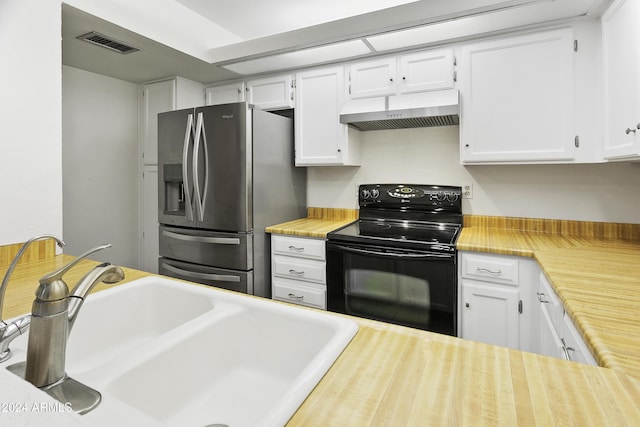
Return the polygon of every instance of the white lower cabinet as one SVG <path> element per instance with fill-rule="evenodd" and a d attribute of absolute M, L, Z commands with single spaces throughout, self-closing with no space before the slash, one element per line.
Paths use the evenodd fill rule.
<path fill-rule="evenodd" d="M 519 257 L 470 252 L 460 252 L 459 297 L 459 334 L 462 338 L 531 352 L 534 344 L 530 329 L 531 319 L 535 312 L 532 284 L 537 276 L 537 264 L 531 259 Z"/>
<path fill-rule="evenodd" d="M 518 329 L 519 325 L 518 312 L 519 291 L 517 287 L 511 287 L 500 285 L 478 284 L 466 282 L 462 284 L 463 299 L 464 303 L 462 321 L 463 338 L 486 343 L 503 346 L 515 349 L 519 348 L 519 338 Z"/>
<path fill-rule="evenodd" d="M 597 364 L 544 273 L 533 259 L 521 257 L 462 251 L 459 254 L 459 336 L 465 339 L 521 350 L 593 365 Z"/>
<path fill-rule="evenodd" d="M 280 235 L 274 234 L 271 238 L 271 260 L 272 298 L 279 300 L 326 310 L 326 270 L 325 243 L 324 239 Z"/>
<path fill-rule="evenodd" d="M 538 327 L 539 337 L 537 353 L 549 356 L 592 365 L 597 365 L 595 359 L 591 354 L 564 308 L 544 273 L 540 273 L 537 297 L 539 304 L 539 312 Z"/>

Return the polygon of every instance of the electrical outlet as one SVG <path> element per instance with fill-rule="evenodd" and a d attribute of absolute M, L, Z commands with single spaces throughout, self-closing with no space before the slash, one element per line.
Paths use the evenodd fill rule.
<path fill-rule="evenodd" d="M 466 183 L 462 185 L 462 197 L 465 199 L 472 199 L 473 197 L 473 187 L 472 183 Z"/>

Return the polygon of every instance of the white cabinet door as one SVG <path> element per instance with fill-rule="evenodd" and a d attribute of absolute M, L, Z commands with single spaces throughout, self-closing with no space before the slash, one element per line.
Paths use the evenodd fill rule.
<path fill-rule="evenodd" d="M 459 87 L 461 95 L 461 162 L 465 164 L 512 162 L 537 163 L 571 161 L 575 156 L 574 68 L 573 33 L 571 29 L 558 30 L 474 43 L 462 47 L 459 61 Z"/>
<path fill-rule="evenodd" d="M 263 110 L 267 110 L 293 108 L 294 104 L 293 80 L 290 73 L 285 75 L 277 76 L 247 81 L 247 102 Z"/>
<path fill-rule="evenodd" d="M 562 343 L 558 334 L 558 332 L 552 318 L 551 314 L 548 309 L 548 305 L 544 303 L 540 303 L 539 308 L 540 312 L 539 329 L 539 347 L 535 351 L 540 354 L 552 357 L 561 358 L 563 357 Z"/>
<path fill-rule="evenodd" d="M 595 359 L 591 354 L 583 340 L 567 313 L 565 312 L 563 319 L 562 332 L 562 342 L 565 348 L 565 358 L 568 360 L 591 365 L 598 365 Z"/>
<path fill-rule="evenodd" d="M 206 105 L 216 105 L 239 102 L 243 102 L 245 99 L 245 82 L 238 82 L 236 83 L 205 88 Z"/>
<path fill-rule="evenodd" d="M 143 187 L 142 216 L 143 220 L 141 242 L 141 255 L 140 270 L 158 274 L 159 243 L 158 206 L 158 166 L 145 166 L 143 172 Z"/>
<path fill-rule="evenodd" d="M 396 93 L 396 56 L 390 58 L 386 58 L 360 62 L 355 63 L 350 66 L 349 73 L 350 86 L 349 91 L 351 99 L 356 99 L 372 97 L 392 95 Z"/>
<path fill-rule="evenodd" d="M 462 311 L 462 338 L 511 348 L 518 349 L 519 345 L 518 333 L 519 329 L 519 313 L 518 309 L 519 293 L 518 288 L 507 286 L 495 286 L 463 281 L 462 288 Z"/>
<path fill-rule="evenodd" d="M 168 80 L 143 85 L 142 91 L 143 101 L 143 128 L 142 132 L 143 144 L 143 156 L 144 164 L 157 164 L 157 114 L 163 112 L 174 110 L 176 107 L 176 85 L 174 80 Z"/>
<path fill-rule="evenodd" d="M 400 56 L 398 59 L 398 93 L 410 93 L 453 88 L 454 84 L 453 55 L 453 49 L 441 49 Z"/>
<path fill-rule="evenodd" d="M 604 157 L 608 159 L 623 158 L 635 158 L 640 156 L 640 3 L 636 0 L 616 0 L 602 17 L 605 127 L 604 134 Z"/>
<path fill-rule="evenodd" d="M 349 131 L 347 126 L 339 122 L 340 110 L 344 102 L 345 90 L 344 67 L 336 66 L 300 72 L 296 74 L 296 98 L 294 122 L 295 136 L 295 166 L 340 165 L 357 165 L 359 161 L 359 146 L 357 141 L 349 139 Z"/>

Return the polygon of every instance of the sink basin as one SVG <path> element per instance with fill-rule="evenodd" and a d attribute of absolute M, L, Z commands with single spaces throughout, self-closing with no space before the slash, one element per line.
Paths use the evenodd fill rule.
<path fill-rule="evenodd" d="M 357 332 L 357 324 L 349 319 L 329 314 L 210 288 L 159 277 L 147 277 L 95 294 L 88 298 L 70 335 L 67 358 L 67 371 L 71 377 L 99 391 L 104 402 L 83 417 L 97 424 L 113 423 L 113 408 L 125 408 L 160 425 L 203 426 L 213 424 L 225 424 L 233 427 L 284 425 Z M 26 338 L 14 344 L 14 362 L 19 362 L 26 349 Z"/>

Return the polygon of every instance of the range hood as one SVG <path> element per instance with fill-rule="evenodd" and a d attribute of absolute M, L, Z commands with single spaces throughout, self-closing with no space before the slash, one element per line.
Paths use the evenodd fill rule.
<path fill-rule="evenodd" d="M 340 122 L 362 131 L 376 130 L 459 125 L 459 95 L 456 89 L 409 94 L 354 100 L 345 103 L 340 114 Z"/>

